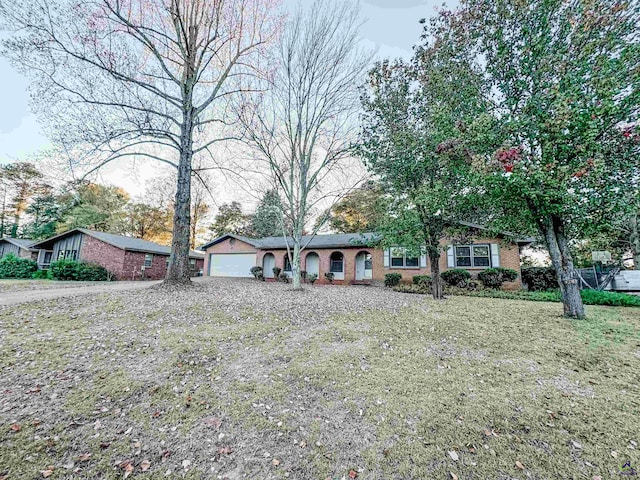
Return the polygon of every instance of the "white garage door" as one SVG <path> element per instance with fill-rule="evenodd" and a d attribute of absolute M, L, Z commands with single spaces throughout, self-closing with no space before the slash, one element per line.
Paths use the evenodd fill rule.
<path fill-rule="evenodd" d="M 251 253 L 249 254 L 210 254 L 210 260 L 209 275 L 213 277 L 252 277 L 250 269 L 256 265 L 256 253 Z"/>

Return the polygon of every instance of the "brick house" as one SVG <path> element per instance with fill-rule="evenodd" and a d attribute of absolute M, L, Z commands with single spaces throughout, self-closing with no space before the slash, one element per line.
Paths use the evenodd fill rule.
<path fill-rule="evenodd" d="M 32 247 L 35 240 L 5 237 L 0 240 L 0 257 L 13 253 L 16 257 L 27 258 L 34 260 L 37 260 L 38 250 Z"/>
<path fill-rule="evenodd" d="M 310 274 L 318 274 L 318 284 L 328 283 L 323 274 L 330 272 L 334 273 L 334 284 L 354 284 L 383 283 L 386 273 L 400 273 L 403 282 L 411 282 L 414 275 L 431 274 L 427 255 L 412 256 L 403 246 L 384 249 L 368 246 L 375 237 L 373 233 L 357 234 L 318 235 L 303 238 L 303 243 L 306 247 L 301 254 L 301 269 Z M 250 267 L 262 266 L 266 278 L 273 278 L 272 268 L 279 267 L 286 273 L 291 271 L 285 237 L 271 237 L 255 239 L 228 234 L 211 241 L 201 248 L 205 251 L 204 274 L 208 276 L 233 277 L 251 277 Z M 440 270 L 459 268 L 467 270 L 475 277 L 482 270 L 493 267 L 505 267 L 518 271 L 517 281 L 503 285 L 505 289 L 521 288 L 520 267 L 520 248 L 531 243 L 532 239 L 514 239 L 506 234 L 499 237 L 489 236 L 486 228 L 472 224 L 464 224 L 475 233 L 474 240 L 458 245 L 443 240 L 443 253 L 440 258 Z"/>
<path fill-rule="evenodd" d="M 119 280 L 156 280 L 163 279 L 166 275 L 170 252 L 170 247 L 164 246 L 145 240 L 80 228 L 77 228 L 36 243 L 32 247 L 39 250 L 37 260 L 39 269 L 47 269 L 52 262 L 61 259 L 77 260 L 99 264 L 107 269 Z M 191 251 L 190 256 L 190 265 L 193 276 L 197 276 L 202 271 L 204 260 L 203 253 Z"/>

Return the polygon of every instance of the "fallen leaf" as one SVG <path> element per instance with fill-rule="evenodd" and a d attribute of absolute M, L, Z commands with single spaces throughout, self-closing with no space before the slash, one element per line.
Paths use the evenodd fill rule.
<path fill-rule="evenodd" d="M 600 476 L 594 476 L 593 475 L 592 480 L 602 480 L 602 477 Z"/>
<path fill-rule="evenodd" d="M 225 446 L 223 447 L 219 447 L 217 451 L 220 454 L 224 454 L 228 455 L 232 453 L 233 451 L 229 446 Z"/>
<path fill-rule="evenodd" d="M 517 461 L 516 460 L 515 465 L 519 470 L 524 470 L 525 468 L 523 464 L 519 461 Z"/>
<path fill-rule="evenodd" d="M 0 480 L 8 480 L 8 474 L 0 474 Z"/>
<path fill-rule="evenodd" d="M 122 478 L 127 478 L 133 471 L 134 470 L 134 466 L 130 463 L 124 468 L 125 472 L 124 477 Z"/>
<path fill-rule="evenodd" d="M 611 455 L 613 458 L 617 458 L 618 454 L 616 451 L 611 451 Z"/>
<path fill-rule="evenodd" d="M 103 443 L 99 443 L 101 444 L 99 445 L 101 449 L 105 449 L 109 448 L 110 444 L 111 443 L 104 442 Z"/>
<path fill-rule="evenodd" d="M 459 459 L 459 457 L 455 450 L 451 450 L 453 451 L 448 451 L 448 454 L 453 461 L 458 461 Z"/>
<path fill-rule="evenodd" d="M 44 478 L 47 478 L 52 475 L 54 471 L 53 467 L 48 467 L 47 469 L 42 471 L 41 473 Z"/>
<path fill-rule="evenodd" d="M 454 480 L 458 480 L 458 476 L 453 472 L 449 472 L 450 474 L 451 479 Z"/>
<path fill-rule="evenodd" d="M 91 457 L 92 454 L 90 453 L 84 453 L 80 455 L 79 455 L 77 459 L 78 462 L 84 462 L 88 461 Z"/>
<path fill-rule="evenodd" d="M 578 442 L 574 440 L 573 442 L 572 440 L 572 444 L 575 448 L 579 449 L 582 449 L 583 448 L 581 444 L 581 443 Z"/>
<path fill-rule="evenodd" d="M 279 466 L 280 462 L 279 460 L 274 458 L 272 461 L 272 465 L 276 467 Z"/>
<path fill-rule="evenodd" d="M 484 431 L 484 435 L 488 437 L 492 436 L 492 434 L 490 430 L 486 429 Z"/>
<path fill-rule="evenodd" d="M 17 423 L 11 425 L 10 429 L 11 431 L 16 433 L 21 431 L 21 425 Z"/>
<path fill-rule="evenodd" d="M 141 462 L 140 467 L 143 473 L 144 472 L 148 471 L 151 465 L 151 462 L 147 459 L 145 459 Z"/>
<path fill-rule="evenodd" d="M 357 478 L 358 474 L 359 473 L 355 470 L 350 470 L 348 475 L 349 477 L 349 478 L 353 479 Z"/>
<path fill-rule="evenodd" d="M 217 431 L 219 429 L 222 423 L 222 421 L 218 418 L 214 416 L 210 417 L 208 417 L 204 419 L 203 420 L 204 425 L 213 428 Z"/>

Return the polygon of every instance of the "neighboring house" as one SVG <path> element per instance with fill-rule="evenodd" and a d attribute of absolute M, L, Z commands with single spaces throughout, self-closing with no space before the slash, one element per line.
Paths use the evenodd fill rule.
<path fill-rule="evenodd" d="M 153 242 L 135 238 L 101 232 L 81 228 L 77 228 L 36 243 L 32 247 L 39 249 L 38 262 L 38 269 L 48 269 L 52 262 L 63 259 L 91 262 L 101 265 L 111 272 L 119 280 L 136 280 L 147 279 L 156 280 L 164 278 L 166 274 L 170 252 L 170 247 L 159 245 Z M 199 252 L 190 252 L 190 263 L 192 275 L 197 276 L 202 270 L 205 256 Z"/>
<path fill-rule="evenodd" d="M 13 253 L 16 257 L 28 258 L 33 260 L 37 260 L 38 250 L 33 248 L 34 240 L 5 237 L 0 240 L 0 257 Z"/>
<path fill-rule="evenodd" d="M 303 238 L 303 243 L 306 247 L 301 254 L 301 269 L 310 274 L 318 274 L 318 283 L 328 283 L 323 274 L 333 272 L 335 284 L 382 283 L 387 273 L 400 273 L 404 282 L 411 282 L 414 275 L 430 274 L 427 255 L 411 256 L 403 246 L 385 249 L 366 246 L 375 237 L 374 233 L 354 234 L 319 235 Z M 286 273 L 291 273 L 285 237 L 271 237 L 255 239 L 229 234 L 216 239 L 201 247 L 205 254 L 204 275 L 218 277 L 251 277 L 250 269 L 254 266 L 262 266 L 266 278 L 274 278 L 273 267 L 279 267 Z M 521 288 L 520 267 L 520 248 L 531 243 L 531 239 L 508 240 L 506 235 L 499 237 L 483 237 L 481 233 L 487 231 L 484 227 L 472 224 L 464 224 L 478 233 L 472 242 L 454 245 L 443 241 L 443 253 L 440 258 L 440 270 L 459 268 L 470 271 L 473 276 L 485 269 L 493 267 L 504 267 L 516 270 L 519 275 L 517 281 L 504 285 L 508 289 Z"/>

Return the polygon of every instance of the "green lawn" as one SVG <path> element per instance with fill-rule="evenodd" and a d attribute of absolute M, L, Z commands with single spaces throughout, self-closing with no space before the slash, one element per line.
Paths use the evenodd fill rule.
<path fill-rule="evenodd" d="M 126 475 L 154 478 L 247 478 L 342 479 L 353 469 L 361 479 L 492 479 L 619 478 L 623 463 L 640 470 L 640 310 L 632 308 L 588 306 L 588 320 L 572 322 L 561 317 L 559 304 L 488 298 L 454 297 L 439 303 L 424 297 L 365 287 L 318 287 L 296 294 L 283 285 L 244 281 L 212 281 L 191 292 L 140 291 L 44 302 L 5 310 L 0 315 L 0 478 L 122 478 Z"/>

